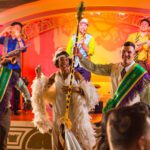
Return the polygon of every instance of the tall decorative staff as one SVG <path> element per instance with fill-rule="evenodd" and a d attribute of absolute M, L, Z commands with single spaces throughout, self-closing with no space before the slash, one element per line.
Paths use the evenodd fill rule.
<path fill-rule="evenodd" d="M 79 23 L 82 18 L 82 13 L 84 9 L 83 4 L 83 2 L 81 2 L 79 7 L 78 8 L 77 17 L 78 21 L 77 26 L 76 36 L 74 49 L 73 50 L 72 61 L 71 70 L 71 74 L 70 83 L 68 88 L 68 92 L 66 96 L 66 107 L 65 114 L 63 118 L 61 118 L 61 122 L 62 121 L 64 125 L 68 127 L 68 129 L 71 129 L 72 124 L 71 123 L 71 122 L 69 118 L 69 109 L 71 97 L 72 91 L 72 81 L 74 73 L 74 68 L 75 56 L 75 52 L 77 49 L 78 38 L 79 32 Z"/>
<path fill-rule="evenodd" d="M 76 34 L 75 45 L 73 49 L 72 61 L 71 70 L 71 76 L 69 85 L 68 90 L 66 97 L 66 105 L 65 114 L 61 119 L 61 125 L 62 133 L 62 137 L 65 138 L 65 129 L 66 127 L 69 131 L 71 129 L 72 125 L 72 124 L 69 118 L 69 111 L 71 98 L 72 90 L 72 82 L 74 74 L 74 69 L 75 55 L 77 48 L 78 39 L 79 31 L 79 23 L 82 18 L 82 12 L 83 12 L 85 8 L 84 9 L 84 4 L 85 3 L 81 2 L 78 8 L 77 15 L 77 29 Z"/>

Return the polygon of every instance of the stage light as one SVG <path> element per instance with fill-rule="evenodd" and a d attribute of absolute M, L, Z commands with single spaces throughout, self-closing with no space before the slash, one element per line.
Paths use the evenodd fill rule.
<path fill-rule="evenodd" d="M 90 12 L 90 15 L 93 16 L 94 14 L 94 12 Z"/>
<path fill-rule="evenodd" d="M 101 15 L 101 12 L 97 12 L 94 14 L 98 15 Z"/>
<path fill-rule="evenodd" d="M 123 12 L 119 12 L 118 15 L 121 16 L 125 16 L 127 14 Z"/>

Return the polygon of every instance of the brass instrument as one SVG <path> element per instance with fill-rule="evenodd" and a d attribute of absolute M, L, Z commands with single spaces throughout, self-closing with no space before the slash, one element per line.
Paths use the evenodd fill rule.
<path fill-rule="evenodd" d="M 17 56 L 14 56 L 10 57 L 6 58 L 8 57 L 2 57 L 0 60 L 0 64 L 2 64 L 2 65 L 6 63 L 10 63 L 13 64 L 17 63 Z"/>
<path fill-rule="evenodd" d="M 1 57 L 0 58 L 0 64 L 2 64 L 2 65 L 6 63 L 10 63 L 13 64 L 17 63 L 17 58 L 20 52 L 22 51 L 30 45 L 30 43 L 25 46 L 18 49 L 16 49 L 12 51 Z"/>

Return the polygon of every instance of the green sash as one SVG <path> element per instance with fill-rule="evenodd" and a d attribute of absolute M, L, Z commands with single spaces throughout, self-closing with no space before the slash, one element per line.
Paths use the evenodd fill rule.
<path fill-rule="evenodd" d="M 111 99 L 107 102 L 106 107 L 104 107 L 103 111 L 104 113 L 115 107 L 118 107 L 119 105 L 122 101 L 132 89 L 136 84 L 143 76 L 143 75 L 148 72 L 138 64 L 135 63 L 129 70 L 124 77 L 117 89 L 114 95 L 113 99 Z"/>
<path fill-rule="evenodd" d="M 9 69 L 5 67 L 1 67 L 0 70 L 0 103 L 2 100 L 8 85 L 10 78 L 12 74 L 12 70 Z"/>

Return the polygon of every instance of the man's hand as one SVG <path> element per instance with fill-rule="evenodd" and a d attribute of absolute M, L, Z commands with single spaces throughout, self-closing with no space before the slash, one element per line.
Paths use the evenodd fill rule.
<path fill-rule="evenodd" d="M 141 42 L 136 42 L 135 45 L 135 49 L 136 51 L 140 51 L 141 50 L 143 45 L 142 44 Z"/>
<path fill-rule="evenodd" d="M 80 81 L 80 82 L 84 80 L 84 78 L 79 72 L 75 71 L 74 73 L 75 77 L 76 80 Z"/>
<path fill-rule="evenodd" d="M 78 43 L 78 44 L 82 44 L 80 45 L 84 44 L 84 40 L 86 39 L 82 38 Z"/>
<path fill-rule="evenodd" d="M 80 59 L 82 56 L 82 54 L 81 54 L 79 49 L 76 47 L 74 47 L 74 51 L 73 51 L 75 56 L 78 56 Z"/>
<path fill-rule="evenodd" d="M 9 26 L 5 28 L 0 34 L 0 36 L 9 36 L 11 34 L 12 30 L 12 26 Z"/>
<path fill-rule="evenodd" d="M 39 64 L 35 69 L 36 77 L 39 78 L 41 77 L 41 66 Z"/>

